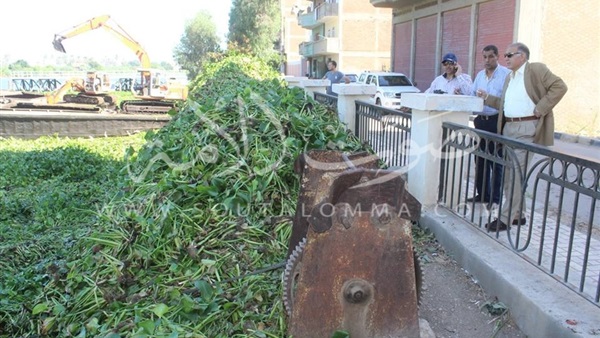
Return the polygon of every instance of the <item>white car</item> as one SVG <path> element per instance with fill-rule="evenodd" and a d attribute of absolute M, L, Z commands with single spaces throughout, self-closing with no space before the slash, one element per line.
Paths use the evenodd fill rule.
<path fill-rule="evenodd" d="M 401 108 L 401 95 L 404 93 L 420 93 L 419 89 L 415 87 L 408 77 L 402 73 L 384 72 L 367 72 L 360 75 L 358 82 L 377 86 L 377 91 L 372 98 L 373 103 L 387 108 L 396 109 Z"/>

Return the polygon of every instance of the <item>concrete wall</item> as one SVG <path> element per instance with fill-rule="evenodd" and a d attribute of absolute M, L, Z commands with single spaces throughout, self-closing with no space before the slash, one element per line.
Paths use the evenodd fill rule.
<path fill-rule="evenodd" d="M 544 63 L 567 83 L 569 91 L 555 109 L 556 132 L 600 138 L 600 69 L 592 55 L 597 55 L 600 51 L 600 0 L 565 1 L 561 0 L 423 0 L 407 2 L 414 5 L 395 8 L 393 12 L 393 53 L 392 57 L 394 69 L 410 75 L 422 90 L 427 88 L 435 76 L 440 74 L 439 61 L 444 52 L 456 52 L 464 71 L 473 76 L 482 68 L 481 49 L 488 44 L 495 44 L 502 55 L 508 44 L 517 41 L 525 43 L 531 50 L 530 61 Z M 502 56 L 499 63 L 505 64 Z"/>
<path fill-rule="evenodd" d="M 589 136 L 600 138 L 600 67 L 595 56 L 600 54 L 600 1 L 596 0 L 562 1 L 558 0 L 544 1 L 541 9 L 540 48 L 535 54 L 532 52 L 531 60 L 545 62 L 552 72 L 560 76 L 570 89 L 557 107 L 555 116 L 556 130 L 578 135 Z M 519 32 L 528 28 L 524 26 Z"/>
<path fill-rule="evenodd" d="M 89 137 L 112 136 L 123 136 L 150 129 L 159 129 L 170 121 L 170 115 L 128 115 L 118 114 L 110 115 L 83 113 L 17 112 L 4 112 L 0 115 L 0 137 L 33 138 L 56 135 L 62 137 Z"/>

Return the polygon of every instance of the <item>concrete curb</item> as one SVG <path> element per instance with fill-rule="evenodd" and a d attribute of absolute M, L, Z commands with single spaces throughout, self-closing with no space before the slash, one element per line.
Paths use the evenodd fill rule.
<path fill-rule="evenodd" d="M 600 139 L 588 137 L 577 135 L 573 135 L 560 132 L 555 132 L 554 135 L 554 139 L 560 140 L 564 142 L 577 143 L 593 146 L 600 146 Z"/>
<path fill-rule="evenodd" d="M 531 337 L 549 338 L 554 337 L 598 337 L 600 333 L 600 308 L 575 293 L 530 263 L 518 257 L 509 249 L 494 240 L 471 224 L 442 207 L 435 207 L 425 210 L 420 219 L 421 227 L 431 230 L 438 241 L 457 262 L 476 279 L 490 297 L 496 297 L 510 309 L 512 316 L 522 332 Z M 567 320 L 577 321 L 576 325 L 567 324 Z M 503 231 L 499 236 L 507 236 Z"/>

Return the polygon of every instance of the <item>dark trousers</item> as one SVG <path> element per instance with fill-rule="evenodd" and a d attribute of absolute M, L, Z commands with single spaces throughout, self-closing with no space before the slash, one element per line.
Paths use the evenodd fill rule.
<path fill-rule="evenodd" d="M 476 174 L 475 179 L 476 195 L 483 196 L 485 201 L 491 201 L 494 203 L 499 203 L 502 195 L 502 177 L 503 169 L 501 165 L 485 158 L 476 156 Z M 498 115 L 488 117 L 479 115 L 474 120 L 474 124 L 475 128 L 493 133 L 497 133 L 497 129 Z M 486 140 L 480 140 L 479 149 L 490 154 L 494 154 L 495 150 L 494 144 Z M 501 157 L 502 153 L 496 156 Z"/>

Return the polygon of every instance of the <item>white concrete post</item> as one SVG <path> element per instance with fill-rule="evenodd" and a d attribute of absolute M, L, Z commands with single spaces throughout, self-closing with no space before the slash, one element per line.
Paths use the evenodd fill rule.
<path fill-rule="evenodd" d="M 297 87 L 302 87 L 301 81 L 309 79 L 307 78 L 309 77 L 299 77 L 289 76 L 285 76 L 284 79 L 288 84 L 288 88 Z"/>
<path fill-rule="evenodd" d="M 417 93 L 402 93 L 402 105 L 412 109 L 411 138 L 408 177 L 408 191 L 425 207 L 434 206 L 438 201 L 440 166 L 442 155 L 442 122 L 451 122 L 468 126 L 469 118 L 473 111 L 481 111 L 483 107 L 483 99 L 472 96 Z M 447 173 L 458 182 L 462 183 L 463 179 L 458 171 Z M 455 193 L 454 201 L 458 201 L 458 189 L 454 189 Z"/>
<path fill-rule="evenodd" d="M 350 129 L 353 133 L 355 130 L 355 122 L 356 110 L 355 101 L 360 100 L 367 101 L 372 95 L 376 94 L 376 86 L 353 83 L 348 84 L 342 83 L 340 84 L 333 84 L 332 89 L 333 92 L 338 94 L 338 103 L 337 107 L 338 111 L 338 115 L 341 122 L 347 125 L 347 129 Z"/>
<path fill-rule="evenodd" d="M 304 88 L 306 95 L 311 95 L 309 96 L 314 97 L 314 92 L 320 92 L 324 93 L 326 92 L 326 88 L 330 85 L 330 80 L 318 79 L 307 79 L 305 80 L 301 80 L 300 83 L 302 88 Z"/>

